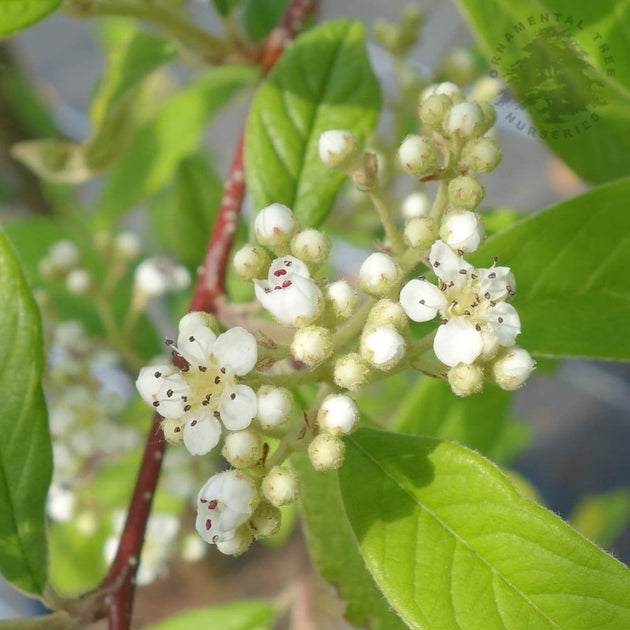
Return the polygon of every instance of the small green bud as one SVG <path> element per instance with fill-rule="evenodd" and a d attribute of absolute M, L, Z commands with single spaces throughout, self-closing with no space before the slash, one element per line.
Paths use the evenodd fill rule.
<path fill-rule="evenodd" d="M 329 130 L 322 133 L 319 140 L 318 149 L 320 159 L 325 166 L 331 169 L 346 172 L 360 168 L 360 162 L 361 158 L 360 151 L 356 137 L 350 131 L 344 130 Z"/>
<path fill-rule="evenodd" d="M 291 251 L 294 256 L 306 263 L 311 271 L 315 271 L 327 260 L 331 247 L 331 241 L 327 234 L 314 229 L 307 229 L 296 234 L 291 241 Z"/>
<path fill-rule="evenodd" d="M 269 472 L 262 481 L 261 490 L 265 498 L 274 506 L 279 507 L 289 504 L 297 500 L 299 496 L 299 490 L 298 479 L 296 471 L 287 467 L 275 466 Z"/>
<path fill-rule="evenodd" d="M 267 502 L 261 502 L 250 519 L 249 523 L 255 538 L 260 539 L 267 538 L 274 535 L 279 531 L 281 523 L 281 513 L 279 509 Z"/>
<path fill-rule="evenodd" d="M 404 332 L 408 331 L 408 319 L 404 310 L 399 302 L 388 299 L 380 299 L 372 308 L 368 316 L 366 324 L 377 327 L 380 326 L 389 326 L 394 328 L 399 331 Z"/>
<path fill-rule="evenodd" d="M 484 128 L 483 126 L 484 118 L 482 110 L 476 103 L 463 102 L 455 105 L 451 108 L 445 116 L 443 124 L 443 128 L 446 135 L 458 138 L 469 138 L 478 137 L 483 134 Z"/>
<path fill-rule="evenodd" d="M 448 187 L 448 194 L 449 204 L 454 207 L 471 210 L 478 206 L 485 196 L 485 190 L 482 184 L 475 178 L 471 176 L 459 176 L 450 181 Z"/>
<path fill-rule="evenodd" d="M 479 173 L 488 173 L 495 169 L 501 161 L 502 157 L 502 152 L 496 141 L 487 137 L 482 137 L 468 142 L 464 145 L 460 167 L 463 170 L 469 170 Z"/>
<path fill-rule="evenodd" d="M 484 375 L 483 368 L 475 364 L 468 365 L 463 363 L 451 368 L 448 372 L 448 381 L 454 394 L 463 397 L 478 393 L 482 390 L 484 379 Z"/>
<path fill-rule="evenodd" d="M 263 249 L 250 244 L 246 244 L 235 253 L 233 260 L 233 268 L 238 278 L 244 281 L 250 281 L 254 279 L 266 278 L 271 261 L 269 257 Z"/>
<path fill-rule="evenodd" d="M 309 366 L 314 366 L 320 364 L 331 356 L 333 351 L 332 334 L 330 330 L 326 328 L 317 326 L 309 326 L 297 330 L 294 336 L 291 346 L 293 357 Z"/>
<path fill-rule="evenodd" d="M 352 391 L 359 389 L 362 385 L 366 383 L 369 372 L 368 365 L 358 353 L 351 353 L 338 359 L 335 364 L 333 378 L 335 383 L 338 387 Z"/>
<path fill-rule="evenodd" d="M 468 85 L 475 78 L 476 70 L 476 65 L 474 57 L 468 49 L 462 48 L 457 48 L 450 51 L 441 63 L 438 74 L 446 80 L 462 86 Z"/>
<path fill-rule="evenodd" d="M 218 550 L 222 553 L 227 555 L 238 556 L 244 553 L 248 549 L 252 542 L 253 538 L 252 533 L 248 525 L 244 524 L 237 528 L 233 537 L 228 540 L 219 541 L 216 545 Z"/>
<path fill-rule="evenodd" d="M 403 235 L 405 241 L 410 247 L 419 248 L 424 250 L 428 250 L 437 238 L 437 231 L 435 221 L 429 217 L 416 217 L 408 221 L 405 225 Z"/>
<path fill-rule="evenodd" d="M 403 141 L 398 150 L 398 156 L 400 163 L 405 171 L 416 176 L 423 176 L 434 172 L 439 168 L 437 147 L 434 141 L 430 137 L 415 135 L 409 135 Z"/>
<path fill-rule="evenodd" d="M 422 123 L 427 125 L 437 130 L 441 130 L 443 121 L 453 105 L 453 103 L 449 97 L 444 94 L 431 94 L 420 101 L 418 108 L 418 116 Z"/>
<path fill-rule="evenodd" d="M 255 465 L 262 457 L 262 446 L 257 434 L 253 431 L 245 429 L 240 431 L 231 432 L 227 434 L 222 451 L 222 455 L 230 464 L 236 468 L 248 468 Z"/>
<path fill-rule="evenodd" d="M 359 282 L 362 289 L 365 293 L 377 297 L 384 297 L 394 294 L 398 291 L 402 277 L 402 272 L 397 262 L 391 257 L 381 252 L 377 252 L 370 255 L 362 264 L 359 271 Z"/>
<path fill-rule="evenodd" d="M 477 103 L 483 113 L 483 124 L 482 129 L 484 134 L 491 129 L 494 125 L 496 121 L 497 116 L 496 111 L 493 105 L 488 101 L 481 101 Z"/>
<path fill-rule="evenodd" d="M 334 470 L 339 468 L 343 463 L 345 452 L 345 445 L 339 438 L 327 433 L 322 433 L 314 438 L 308 448 L 308 454 L 313 467 L 318 471 Z"/>
<path fill-rule="evenodd" d="M 492 377 L 496 384 L 503 389 L 509 391 L 514 391 L 522 387 L 537 365 L 529 353 L 525 350 L 517 346 L 507 349 L 498 356 L 490 366 Z"/>

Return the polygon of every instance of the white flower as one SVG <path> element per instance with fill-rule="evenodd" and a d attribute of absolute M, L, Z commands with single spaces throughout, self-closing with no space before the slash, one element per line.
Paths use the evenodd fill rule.
<path fill-rule="evenodd" d="M 236 377 L 245 375 L 253 369 L 257 360 L 257 346 L 255 338 L 243 328 L 235 327 L 218 336 L 208 327 L 202 323 L 203 319 L 190 314 L 181 320 L 177 346 L 172 348 L 179 367 L 164 365 L 144 367 L 140 372 L 136 385 L 143 399 L 165 418 L 179 420 L 184 424 L 183 442 L 192 455 L 207 454 L 218 442 L 221 435 L 221 422 L 228 430 L 240 430 L 246 428 L 257 413 L 257 399 L 255 394 L 248 386 L 237 383 Z"/>
<path fill-rule="evenodd" d="M 442 223 L 440 230 L 440 235 L 446 244 L 454 250 L 466 253 L 475 252 L 481 243 L 485 234 L 483 223 L 476 213 L 464 210 L 449 212 L 446 216 Z"/>
<path fill-rule="evenodd" d="M 439 360 L 451 367 L 461 364 L 472 364 L 478 357 L 487 358 L 497 351 L 497 346 L 512 347 L 520 330 L 520 320 L 515 308 L 503 300 L 514 294 L 514 277 L 508 267 L 494 267 L 486 269 L 476 269 L 441 241 L 436 241 L 431 249 L 429 257 L 433 269 L 438 278 L 438 287 L 421 278 L 412 280 L 403 287 L 400 294 L 400 303 L 411 320 L 419 322 L 430 321 L 439 313 L 444 321 L 437 331 L 434 341 L 434 351 Z"/>
<path fill-rule="evenodd" d="M 200 490 L 197 499 L 197 507 L 196 528 L 203 541 L 214 544 L 231 540 L 235 536 L 237 528 L 248 520 L 254 511 L 259 501 L 259 496 L 255 485 L 251 478 L 239 471 L 231 470 L 213 475 Z"/>
<path fill-rule="evenodd" d="M 162 257 L 153 257 L 145 260 L 138 265 L 134 273 L 134 282 L 135 290 L 144 295 L 150 297 L 155 297 L 163 295 L 168 292 L 173 292 L 180 291 L 188 287 L 190 280 L 190 275 L 188 271 L 185 267 L 177 265 L 170 259 Z"/>
<path fill-rule="evenodd" d="M 323 307 L 324 298 L 321 291 L 310 277 L 307 266 L 300 260 L 292 256 L 286 256 L 275 259 L 271 264 L 267 280 L 254 280 L 255 295 L 261 304 L 279 323 L 289 326 L 307 325 L 314 322 L 319 316 Z"/>

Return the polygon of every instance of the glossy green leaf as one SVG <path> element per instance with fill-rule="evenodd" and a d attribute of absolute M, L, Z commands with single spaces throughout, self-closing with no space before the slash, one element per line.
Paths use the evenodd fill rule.
<path fill-rule="evenodd" d="M 399 402 L 392 426 L 402 433 L 421 434 L 459 442 L 488 456 L 492 456 L 506 429 L 509 408 L 512 394 L 488 384 L 481 393 L 465 398 L 455 396 L 447 382 L 426 377 L 403 398 Z"/>
<path fill-rule="evenodd" d="M 521 497 L 510 482 L 492 463 L 465 447 L 450 442 L 362 429 L 347 440 L 346 460 L 338 475 L 346 513 L 369 569 L 385 596 L 411 628 L 426 628 L 480 630 L 569 628 L 573 630 L 617 630 L 630 626 L 630 570 L 567 526 L 558 516 Z"/>
<path fill-rule="evenodd" d="M 223 192 L 223 184 L 211 170 L 206 159 L 200 154 L 192 154 L 181 161 L 177 167 L 173 188 L 155 206 L 151 216 L 155 233 L 163 244 L 186 265 L 195 268 L 202 260 L 214 223 Z"/>
<path fill-rule="evenodd" d="M 10 34 L 25 28 L 42 19 L 57 9 L 61 3 L 61 0 L 0 0 L 0 37 Z"/>
<path fill-rule="evenodd" d="M 349 129 L 361 139 L 371 131 L 376 121 L 380 103 L 378 87 L 366 56 L 363 26 L 358 22 L 342 19 L 314 28 L 300 37 L 283 55 L 257 93 L 248 119 L 246 141 L 246 179 L 255 207 L 259 209 L 273 202 L 283 203 L 292 209 L 304 226 L 316 226 L 325 218 L 345 175 L 325 168 L 318 158 L 318 141 L 322 132 L 329 129 Z"/>
<path fill-rule="evenodd" d="M 492 257 L 497 256 L 500 263 L 511 267 L 516 277 L 516 295 L 513 303 L 521 317 L 522 331 L 517 343 L 532 353 L 550 356 L 580 356 L 610 359 L 630 359 L 630 275 L 626 272 L 630 267 L 630 214 L 627 209 L 627 201 L 630 195 L 630 179 L 625 179 L 598 188 L 526 218 L 489 239 L 471 259 L 481 266 L 489 266 Z"/>
<path fill-rule="evenodd" d="M 214 69 L 184 88 L 167 102 L 156 115 L 137 130 L 127 150 L 108 175 L 101 199 L 99 220 L 106 225 L 117 219 L 132 206 L 147 196 L 156 193 L 169 182 L 179 162 L 197 149 L 201 141 L 203 130 L 208 122 L 233 95 L 236 91 L 256 79 L 257 69 L 250 67 L 232 65 Z"/>
<path fill-rule="evenodd" d="M 189 630 L 193 628 L 214 628 L 222 630 L 272 630 L 274 621 L 276 617 L 276 613 L 272 604 L 263 600 L 248 600 L 244 599 L 233 603 L 194 609 L 178 614 L 159 622 L 145 626 L 145 630 Z"/>
<path fill-rule="evenodd" d="M 0 348 L 0 398 L 3 402 L 0 417 L 0 521 L 0 572 L 16 587 L 32 594 L 42 594 L 46 582 L 47 554 L 45 519 L 45 502 L 52 471 L 52 457 L 46 407 L 41 386 L 41 376 L 44 362 L 43 343 L 39 313 L 15 253 L 4 232 L 0 232 L 0 333 L 4 341 Z"/>
<path fill-rule="evenodd" d="M 261 39 L 266 36 L 277 23 L 289 2 L 289 0 L 245 0 L 243 8 L 243 12 L 242 19 L 245 29 L 249 35 L 256 39 Z"/>
<path fill-rule="evenodd" d="M 292 456 L 292 462 L 299 474 L 301 487 L 301 505 L 309 551 L 317 569 L 324 579 L 337 586 L 341 597 L 347 602 L 345 615 L 350 622 L 359 627 L 368 626 L 373 630 L 402 630 L 406 626 L 386 602 L 365 566 L 351 528 L 345 515 L 336 472 L 316 472 L 306 455 Z"/>
<path fill-rule="evenodd" d="M 493 70 L 499 71 L 529 111 L 539 135 L 580 176 L 595 182 L 604 182 L 630 174 L 630 165 L 626 158 L 630 150 L 630 61 L 627 54 L 630 12 L 626 3 L 564 0 L 524 0 L 517 2 L 502 0 L 457 0 Z M 530 135 L 529 128 L 516 104 L 506 113 L 506 123 L 525 135 Z"/>

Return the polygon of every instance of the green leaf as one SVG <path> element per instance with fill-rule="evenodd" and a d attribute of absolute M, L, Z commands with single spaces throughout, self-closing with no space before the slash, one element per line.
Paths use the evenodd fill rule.
<path fill-rule="evenodd" d="M 630 63 L 626 54 L 630 13 L 626 7 L 614 2 L 576 2 L 572 0 L 525 0 L 517 2 L 502 0 L 458 0 L 458 4 L 469 22 L 493 70 L 498 70 L 527 108 L 540 135 L 557 154 L 580 176 L 595 182 L 604 182 L 629 174 L 630 166 L 626 158 L 630 150 Z M 515 106 L 506 121 L 514 127 L 523 120 Z"/>
<path fill-rule="evenodd" d="M 154 230 L 160 241 L 185 264 L 193 268 L 197 266 L 202 259 L 215 221 L 223 190 L 222 182 L 213 173 L 204 157 L 198 152 L 183 159 L 177 167 L 173 189 L 159 201 L 151 215 Z"/>
<path fill-rule="evenodd" d="M 42 19 L 59 7 L 61 0 L 0 0 L 0 37 L 10 34 L 25 28 Z"/>
<path fill-rule="evenodd" d="M 365 626 L 368 622 L 371 630 L 402 630 L 406 626 L 387 604 L 366 568 L 349 523 L 345 515 L 336 472 L 319 472 L 314 469 L 306 455 L 302 454 L 292 457 L 291 461 L 299 473 L 301 506 L 304 519 L 306 539 L 313 562 L 324 579 L 338 586 L 340 595 L 347 603 L 345 615 L 350 622 L 357 626 Z"/>
<path fill-rule="evenodd" d="M 364 40 L 364 27 L 358 22 L 342 19 L 314 28 L 300 37 L 283 55 L 257 93 L 248 119 L 246 139 L 246 179 L 255 207 L 259 209 L 273 202 L 283 203 L 291 208 L 304 226 L 316 226 L 326 217 L 336 194 L 346 175 L 326 169 L 318 158 L 318 143 L 321 133 L 329 129 L 348 129 L 361 139 L 374 128 L 380 105 L 379 89 L 366 56 Z"/>
<path fill-rule="evenodd" d="M 455 396 L 447 382 L 430 378 L 423 378 L 420 383 L 400 400 L 392 426 L 402 433 L 421 434 L 459 442 L 488 456 L 492 455 L 505 431 L 512 394 L 488 384 L 479 394 L 464 398 Z"/>
<path fill-rule="evenodd" d="M 105 183 L 99 210 L 101 223 L 108 225 L 116 220 L 133 205 L 149 195 L 156 193 L 167 184 L 179 162 L 197 149 L 201 141 L 202 133 L 208 122 L 233 95 L 239 89 L 256 78 L 257 69 L 246 66 L 231 65 L 211 70 L 183 89 L 168 101 L 156 115 L 137 130 L 127 150 L 112 169 Z"/>
<path fill-rule="evenodd" d="M 4 340 L 0 348 L 0 398 L 3 404 L 0 419 L 0 521 L 0 572 L 16 587 L 32 594 L 42 594 L 46 583 L 47 557 L 45 518 L 45 503 L 52 470 L 52 457 L 46 407 L 41 386 L 41 376 L 44 362 L 43 343 L 39 313 L 14 251 L 3 231 L 0 231 L 0 334 Z"/>
<path fill-rule="evenodd" d="M 558 516 L 521 497 L 509 481 L 491 462 L 461 445 L 432 439 L 361 429 L 347 441 L 346 459 L 338 474 L 346 512 L 368 568 L 386 597 L 411 628 L 427 628 L 481 630 L 511 628 L 569 628 L 573 630 L 615 630 L 630 627 L 630 570 L 567 526 Z"/>
<path fill-rule="evenodd" d="M 271 604 L 262 600 L 248 600 L 244 599 L 234 603 L 194 609 L 178 614 L 159 622 L 145 626 L 145 630 L 189 630 L 193 628 L 214 628 L 224 630 L 271 630 L 276 616 L 275 610 Z"/>
<path fill-rule="evenodd" d="M 526 218 L 487 240 L 483 247 L 470 258 L 480 266 L 488 266 L 492 257 L 497 256 L 500 263 L 511 267 L 516 277 L 516 295 L 513 303 L 521 317 L 522 331 L 517 343 L 532 353 L 549 356 L 580 356 L 610 359 L 630 359 L 630 275 L 626 272 L 630 267 L 630 214 L 627 210 L 627 201 L 630 195 L 630 179 L 625 179 L 598 188 Z"/>
<path fill-rule="evenodd" d="M 245 29 L 250 36 L 256 39 L 261 39 L 267 35 L 278 22 L 290 0 L 245 0 L 243 10 L 242 18 Z"/>

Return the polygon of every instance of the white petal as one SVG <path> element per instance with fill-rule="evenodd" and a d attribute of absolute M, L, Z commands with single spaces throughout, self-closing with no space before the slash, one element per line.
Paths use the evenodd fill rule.
<path fill-rule="evenodd" d="M 240 430 L 249 426 L 257 411 L 257 399 L 256 395 L 251 388 L 245 385 L 239 384 L 233 388 L 224 392 L 221 398 L 221 402 L 219 410 L 223 424 L 230 430 Z"/>
<path fill-rule="evenodd" d="M 400 303 L 403 308 L 411 320 L 418 322 L 422 322 L 429 321 L 435 317 L 439 310 L 446 307 L 447 303 L 445 296 L 436 286 L 426 281 L 418 279 L 413 279 L 406 284 L 401 291 L 400 296 Z"/>
<path fill-rule="evenodd" d="M 136 387 L 142 398 L 149 404 L 155 401 L 157 395 L 161 390 L 163 386 L 164 378 L 179 372 L 173 365 L 156 365 L 144 367 L 140 370 L 136 383 Z"/>
<path fill-rule="evenodd" d="M 442 240 L 437 240 L 431 248 L 429 256 L 432 268 L 437 276 L 442 280 L 447 283 L 453 282 L 457 284 L 462 281 L 464 274 L 459 273 L 464 269 L 466 274 L 470 274 L 474 269 L 470 264 L 465 261 L 446 244 Z"/>
<path fill-rule="evenodd" d="M 469 252 L 473 252 L 477 250 L 485 234 L 483 224 L 479 217 L 476 213 L 468 211 L 458 211 L 448 213 L 442 223 L 440 230 L 440 235 L 451 248 L 456 251 Z"/>
<path fill-rule="evenodd" d="M 239 376 L 247 375 L 254 367 L 257 360 L 257 345 L 256 340 L 253 335 L 243 328 L 239 327 L 234 327 L 221 334 L 216 340 L 213 347 L 213 353 L 217 363 L 221 367 L 228 368 L 233 373 Z"/>
<path fill-rule="evenodd" d="M 207 366 L 216 340 L 216 336 L 213 331 L 205 326 L 201 326 L 195 327 L 189 326 L 180 331 L 177 342 L 177 348 L 179 352 L 191 365 L 196 366 L 200 365 Z"/>
<path fill-rule="evenodd" d="M 464 318 L 454 317 L 445 324 L 441 325 L 438 329 L 434 341 L 434 351 L 438 359 L 443 363 L 451 367 L 458 365 L 459 363 L 472 364 L 482 351 L 482 334 L 476 330 L 474 325 Z"/>
<path fill-rule="evenodd" d="M 478 269 L 480 293 L 488 299 L 497 300 L 503 299 L 514 293 L 516 287 L 515 278 L 509 267 L 502 266 Z"/>
<path fill-rule="evenodd" d="M 293 256 L 288 255 L 276 259 L 271 263 L 268 274 L 268 281 L 275 285 L 279 284 L 291 274 L 296 274 L 310 279 L 310 274 L 308 268 L 304 262 Z"/>
<path fill-rule="evenodd" d="M 502 346 L 509 347 L 514 345 L 516 337 L 520 334 L 521 330 L 520 319 L 516 310 L 513 306 L 504 302 L 499 302 L 489 311 L 487 320 L 490 328 L 499 341 Z"/>
<path fill-rule="evenodd" d="M 142 368 L 135 385 L 143 399 L 165 418 L 180 418 L 184 413 L 185 402 L 181 396 L 190 396 L 190 389 L 180 372 L 173 366 L 161 365 Z"/>
<path fill-rule="evenodd" d="M 202 416 L 198 415 L 192 417 L 186 422 L 183 433 L 183 441 L 185 446 L 192 455 L 202 455 L 207 453 L 211 450 L 218 444 L 221 434 L 221 423 L 209 413 Z"/>
<path fill-rule="evenodd" d="M 404 355 L 405 349 L 405 342 L 403 338 L 394 328 L 387 326 L 380 326 L 366 334 L 362 340 L 361 347 L 361 354 L 371 363 L 376 367 L 388 369 L 400 361 Z"/>
<path fill-rule="evenodd" d="M 308 278 L 293 274 L 283 281 L 284 286 L 271 287 L 268 282 L 255 280 L 255 294 L 262 305 L 278 322 L 290 326 L 295 325 L 299 319 L 306 321 L 315 319 L 323 304 L 323 296 L 320 290 L 314 282 Z"/>

